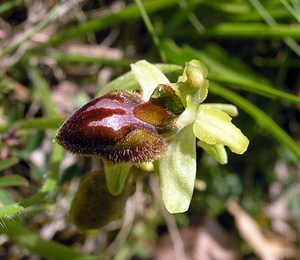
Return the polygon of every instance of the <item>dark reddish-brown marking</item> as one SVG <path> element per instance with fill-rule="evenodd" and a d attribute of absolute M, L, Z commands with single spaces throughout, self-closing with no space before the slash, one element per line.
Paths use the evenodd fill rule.
<path fill-rule="evenodd" d="M 120 91 L 115 91 L 95 99 L 85 105 L 70 116 L 60 128 L 57 134 L 57 140 L 63 147 L 72 152 L 84 155 L 96 155 L 115 163 L 124 162 L 139 162 L 152 160 L 158 157 L 165 149 L 165 140 L 158 134 L 156 126 L 161 127 L 165 122 L 166 118 L 170 117 L 170 114 L 161 107 L 157 105 L 149 103 L 142 103 L 140 96 L 136 93 Z M 131 143 L 127 140 L 135 140 Z"/>

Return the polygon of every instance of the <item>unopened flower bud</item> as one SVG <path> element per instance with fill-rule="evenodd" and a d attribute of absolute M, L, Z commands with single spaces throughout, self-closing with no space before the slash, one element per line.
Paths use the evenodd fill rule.
<path fill-rule="evenodd" d="M 71 222 L 76 225 L 78 229 L 82 230 L 91 229 L 95 229 L 100 228 L 107 224 L 111 221 L 119 217 L 124 207 L 126 201 L 132 190 L 132 185 L 126 185 L 122 193 L 116 196 L 113 195 L 108 191 L 106 183 L 105 175 L 103 171 L 94 171 L 94 172 L 87 174 L 80 182 L 78 190 L 73 200 L 69 213 L 69 217 Z"/>

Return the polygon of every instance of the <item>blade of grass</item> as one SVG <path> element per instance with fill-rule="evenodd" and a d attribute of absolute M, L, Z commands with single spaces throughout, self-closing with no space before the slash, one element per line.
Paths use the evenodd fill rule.
<path fill-rule="evenodd" d="M 131 63 L 135 62 L 135 60 L 131 60 L 122 58 L 123 59 L 118 60 L 102 58 L 103 57 L 98 57 L 82 55 L 68 54 L 59 52 L 55 52 L 44 56 L 52 58 L 61 63 L 81 63 L 92 64 L 96 64 L 114 67 L 124 67 L 128 68 L 129 67 Z"/>
<path fill-rule="evenodd" d="M 11 195 L 11 194 L 8 193 L 2 190 L 0 190 L 0 202 L 1 206 L 8 205 L 13 203 L 13 199 Z"/>
<path fill-rule="evenodd" d="M 265 21 L 270 27 L 270 28 L 274 28 L 274 26 L 277 26 L 277 23 L 269 13 L 264 7 L 259 0 L 249 0 L 250 2 L 262 17 Z M 286 37 L 283 39 L 287 46 L 289 46 L 291 50 L 293 50 L 299 57 L 300 55 L 300 47 L 298 43 L 291 37 Z"/>
<path fill-rule="evenodd" d="M 131 4 L 117 12 L 113 13 L 108 13 L 107 15 L 92 19 L 80 24 L 71 27 L 56 34 L 49 40 L 47 44 L 52 45 L 56 45 L 64 41 L 66 41 L 76 37 L 82 36 L 89 33 L 101 30 L 124 21 L 128 21 L 136 19 L 141 17 L 141 14 L 136 4 Z M 157 0 L 152 0 L 144 3 L 144 7 L 148 14 L 168 8 L 172 6 L 177 5 L 177 0 L 163 0 L 165 1 Z"/>
<path fill-rule="evenodd" d="M 44 257 L 47 259 L 66 260 L 72 259 L 73 260 L 100 260 L 99 256 L 90 256 L 78 251 L 73 250 L 69 247 L 65 246 L 54 241 L 48 241 L 43 239 L 39 236 L 31 231 L 21 226 L 20 224 L 13 222 L 9 219 L 4 221 L 6 222 L 0 225 L 0 233 L 5 234 L 9 237 L 10 240 L 25 247 L 32 252 Z"/>
<path fill-rule="evenodd" d="M 257 107 L 253 104 L 244 98 L 233 92 L 217 84 L 213 83 L 210 86 L 210 91 L 216 95 L 220 96 L 228 100 L 239 107 L 251 116 L 256 122 L 260 126 L 270 133 L 277 140 L 288 148 L 295 156 L 300 161 L 300 149 L 297 143 L 277 124 L 270 117 Z"/>
<path fill-rule="evenodd" d="M 160 41 L 158 35 L 157 35 L 145 8 L 143 3 L 139 0 L 135 0 L 135 2 L 138 7 L 147 29 L 152 37 L 154 43 L 159 52 L 161 59 L 164 62 L 166 62 L 166 57 L 164 53 L 162 48 L 160 48 Z"/>
<path fill-rule="evenodd" d="M 44 105 L 45 111 L 49 117 L 54 117 L 57 115 L 56 111 L 55 106 L 52 100 L 50 87 L 49 86 L 47 82 L 37 68 L 30 66 L 28 69 L 28 73 L 31 80 L 37 92 L 38 97 L 42 104 Z"/>
<path fill-rule="evenodd" d="M 191 32 L 191 30 L 186 30 L 179 32 L 177 36 L 187 39 L 192 40 L 204 38 L 220 38 L 224 39 L 226 38 L 249 39 L 283 39 L 286 37 L 290 37 L 296 40 L 300 40 L 300 31 L 298 25 L 286 25 L 282 24 L 271 27 L 262 23 L 231 23 L 223 22 L 211 27 L 206 27 L 206 30 L 197 34 Z"/>
<path fill-rule="evenodd" d="M 263 20 L 263 19 L 260 15 L 255 12 L 256 13 L 252 13 L 243 15 L 238 15 L 235 17 L 233 17 L 233 21 L 244 22 L 259 22 Z M 291 17 L 291 15 L 285 10 L 280 9 L 276 10 L 270 11 L 271 16 L 277 19 L 290 19 Z"/>
<path fill-rule="evenodd" d="M 12 0 L 7 2 L 6 2 L 0 5 L 0 14 L 4 13 L 12 9 L 13 8 L 18 6 L 22 4 L 23 2 L 23 0 Z"/>
<path fill-rule="evenodd" d="M 16 121 L 11 123 L 5 124 L 0 126 L 0 134 L 5 132 L 10 128 L 14 126 L 15 126 L 22 130 L 25 129 L 45 130 L 48 129 L 56 129 L 62 124 L 65 119 L 60 117 L 53 117 L 49 118 L 40 118 L 24 119 Z"/>
<path fill-rule="evenodd" d="M 203 25 L 198 18 L 194 12 L 193 12 L 188 8 L 190 4 L 185 1 L 187 0 L 179 0 L 179 3 L 180 7 L 186 9 L 187 13 L 187 17 L 189 21 L 197 32 L 201 32 L 201 31 L 205 30 Z"/>
<path fill-rule="evenodd" d="M 263 21 L 263 19 L 259 13 L 255 10 L 251 9 L 252 10 L 248 12 L 243 14 L 237 14 L 234 16 L 230 17 L 233 21 L 246 22 L 259 22 Z M 267 9 L 269 13 L 274 19 L 283 20 L 283 19 L 287 20 L 292 18 L 291 14 L 284 8 L 282 6 L 278 5 L 279 6 L 266 6 Z"/>
<path fill-rule="evenodd" d="M 187 18 L 189 19 L 196 31 L 200 30 L 199 31 L 203 30 L 203 26 L 196 21 L 195 23 L 194 19 L 195 20 L 194 16 L 195 16 L 194 12 L 197 6 L 203 3 L 201 2 L 203 1 L 189 1 L 189 3 L 187 4 L 183 4 L 179 2 L 179 4 L 181 8 L 173 14 L 170 14 L 170 15 L 166 24 L 165 24 L 163 28 L 163 32 L 160 34 L 162 35 L 166 38 L 168 37 L 172 37 L 173 34 L 177 32 L 178 28 L 180 28 L 181 25 L 185 23 Z"/>
<path fill-rule="evenodd" d="M 7 217 L 10 217 L 16 214 L 21 212 L 26 208 L 30 206 L 35 205 L 43 201 L 52 190 L 57 187 L 59 170 L 59 166 L 63 156 L 63 150 L 58 144 L 54 143 L 53 144 L 51 162 L 50 168 L 50 172 L 46 180 L 40 190 L 32 196 L 19 202 L 9 205 L 0 208 L 0 220 Z"/>
<path fill-rule="evenodd" d="M 217 74 L 222 74 L 234 78 L 242 80 L 246 78 L 253 81 L 262 83 L 266 83 L 268 82 L 265 78 L 258 74 L 253 72 L 246 64 L 236 57 L 228 53 L 223 49 L 217 45 L 212 43 L 202 46 L 202 50 L 195 49 L 189 46 L 185 46 L 181 47 L 177 46 L 173 41 L 169 40 L 165 40 L 162 45 L 168 58 L 168 61 L 177 64 L 184 64 L 188 60 L 194 59 L 198 59 L 205 63 L 209 69 L 210 72 Z"/>
<path fill-rule="evenodd" d="M 165 41 L 164 46 L 168 58 L 171 62 L 178 63 L 182 63 L 188 60 L 196 58 L 204 62 L 208 66 L 209 70 L 208 78 L 216 82 L 225 83 L 230 87 L 241 89 L 264 96 L 275 98 L 298 104 L 300 103 L 300 98 L 291 94 L 272 88 L 267 80 L 260 76 L 254 73 L 240 61 L 233 57 L 224 53 L 217 48 L 211 47 L 203 47 L 204 51 L 196 50 L 188 46 L 181 48 L 175 45 L 173 42 Z M 230 60 L 230 65 L 227 61 Z"/>
<path fill-rule="evenodd" d="M 16 158 L 10 158 L 2 160 L 0 162 L 0 171 L 4 170 L 18 163 L 19 160 Z"/>
<path fill-rule="evenodd" d="M 28 185 L 28 181 L 24 177 L 16 175 L 9 175 L 11 176 L 6 176 L 0 177 L 0 188 L 12 186 L 26 186 Z"/>
<path fill-rule="evenodd" d="M 243 14 L 248 14 L 251 10 L 251 9 L 247 1 L 243 2 L 240 1 L 238 4 L 234 1 L 204 1 L 204 6 L 213 8 L 224 13 L 228 13 L 232 15 Z"/>
<path fill-rule="evenodd" d="M 293 16 L 298 22 L 299 24 L 300 22 L 300 15 L 298 11 L 297 13 L 297 9 L 296 11 L 289 2 L 285 0 L 280 0 L 280 1 L 284 6 Z"/>
<path fill-rule="evenodd" d="M 268 97 L 281 99 L 287 101 L 297 104 L 300 104 L 300 98 L 294 95 L 278 90 L 266 85 L 245 80 L 237 80 L 234 78 L 230 78 L 226 76 L 220 75 L 216 75 L 209 73 L 208 78 L 210 80 L 214 81 L 218 83 L 224 83 L 229 84 L 228 86 L 232 88 L 244 89 L 244 90 L 264 96 Z"/>

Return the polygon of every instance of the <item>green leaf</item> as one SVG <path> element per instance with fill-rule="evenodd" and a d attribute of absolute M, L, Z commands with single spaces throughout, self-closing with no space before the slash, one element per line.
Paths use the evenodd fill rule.
<path fill-rule="evenodd" d="M 215 145 L 211 145 L 204 142 L 200 140 L 197 143 L 198 146 L 202 148 L 209 154 L 213 157 L 221 164 L 227 164 L 228 160 L 227 157 L 227 153 L 225 149 L 224 145 L 219 144 Z"/>
<path fill-rule="evenodd" d="M 15 175 L 10 175 L 12 176 L 6 176 L 0 177 L 0 188 L 11 186 L 26 186 L 28 185 L 28 181 L 23 177 Z"/>
<path fill-rule="evenodd" d="M 10 158 L 2 160 L 0 162 L 0 171 L 4 170 L 18 163 L 19 160 L 16 158 Z"/>
<path fill-rule="evenodd" d="M 131 65 L 131 69 L 142 90 L 142 96 L 145 101 L 148 101 L 155 88 L 160 84 L 169 84 L 170 82 L 166 76 L 154 65 L 151 64 L 145 60 L 141 60 Z"/>
<path fill-rule="evenodd" d="M 179 213 L 187 211 L 192 197 L 196 173 L 196 155 L 195 138 L 191 124 L 183 129 L 177 134 L 169 145 L 166 152 L 159 161 L 159 171 L 160 183 L 162 194 L 162 198 L 167 209 L 171 213 Z"/>
<path fill-rule="evenodd" d="M 105 164 L 105 172 L 107 187 L 109 191 L 112 195 L 119 195 L 122 191 L 126 182 L 131 166 L 132 165 L 127 163 L 123 163 L 121 164 L 113 165 L 109 164 Z"/>
<path fill-rule="evenodd" d="M 200 140 L 212 145 L 216 145 L 219 144 L 228 146 L 231 151 L 235 153 L 240 154 L 244 153 L 248 147 L 249 141 L 236 126 L 231 123 L 231 117 L 224 112 L 218 109 L 210 107 L 200 106 L 197 115 L 193 128 L 195 136 L 200 139 Z"/>

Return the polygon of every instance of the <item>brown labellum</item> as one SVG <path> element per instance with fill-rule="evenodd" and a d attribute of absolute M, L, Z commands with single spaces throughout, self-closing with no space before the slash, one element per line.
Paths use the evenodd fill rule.
<path fill-rule="evenodd" d="M 59 129 L 56 137 L 59 143 L 70 152 L 83 155 L 95 155 L 114 163 L 128 162 L 135 163 L 139 163 L 157 159 L 166 150 L 166 144 L 164 139 L 160 134 L 170 131 L 173 127 L 173 123 L 176 116 L 155 102 L 142 102 L 139 94 L 133 92 L 121 91 L 114 91 L 101 97 L 94 99 L 72 114 Z"/>

